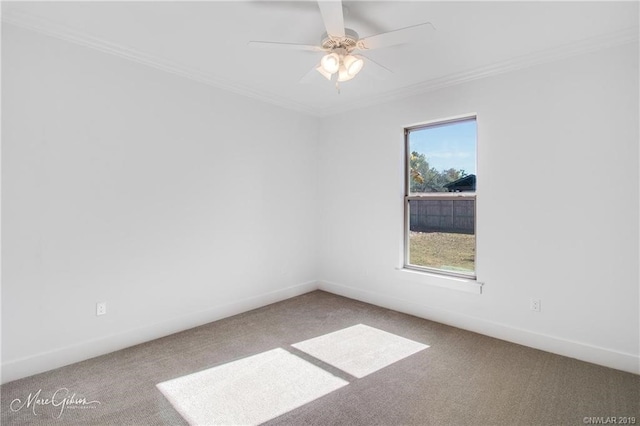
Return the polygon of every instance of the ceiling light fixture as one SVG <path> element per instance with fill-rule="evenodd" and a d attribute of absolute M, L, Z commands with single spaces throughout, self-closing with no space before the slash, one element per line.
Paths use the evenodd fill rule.
<path fill-rule="evenodd" d="M 364 64 L 363 59 L 353 55 L 349 55 L 345 56 L 343 60 L 344 65 L 348 74 L 354 76 L 359 73 L 362 68 Z"/>
<path fill-rule="evenodd" d="M 338 72 L 338 77 L 337 82 L 342 82 L 350 80 L 356 75 L 350 75 L 347 69 L 344 65 L 341 65 L 341 66 Z"/>
<path fill-rule="evenodd" d="M 328 80 L 332 79 L 333 75 L 337 73 L 337 81 L 342 82 L 350 80 L 361 71 L 364 65 L 364 62 L 362 58 L 355 55 L 352 55 L 344 49 L 335 49 L 335 50 L 321 58 L 320 65 L 315 69 Z"/>
<path fill-rule="evenodd" d="M 326 71 L 322 66 L 323 65 L 319 65 L 316 69 L 320 74 L 328 80 L 331 80 L 333 74 Z"/>
<path fill-rule="evenodd" d="M 323 70 L 330 74 L 333 74 L 338 71 L 340 66 L 341 58 L 337 53 L 333 52 L 326 55 L 321 59 L 321 66 Z"/>

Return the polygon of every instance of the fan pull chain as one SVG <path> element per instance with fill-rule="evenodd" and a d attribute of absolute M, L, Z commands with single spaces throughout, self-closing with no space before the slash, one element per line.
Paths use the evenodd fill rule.
<path fill-rule="evenodd" d="M 340 93 L 340 91 L 339 82 L 336 81 L 336 85 L 335 86 L 338 93 L 339 95 Z"/>

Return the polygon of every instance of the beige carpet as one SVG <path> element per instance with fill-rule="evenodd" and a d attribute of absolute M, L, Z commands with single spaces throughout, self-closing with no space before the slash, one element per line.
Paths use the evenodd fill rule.
<path fill-rule="evenodd" d="M 256 425 L 267 421 L 321 397 L 348 384 L 348 382 L 282 349 L 279 348 L 158 384 L 158 388 L 167 398 L 181 415 L 192 425 Z"/>
<path fill-rule="evenodd" d="M 255 425 L 268 421 L 319 398 L 348 384 L 348 382 L 278 347 L 272 350 L 157 384 L 158 388 L 190 425 Z M 362 324 L 350 327 L 297 343 L 292 346 L 357 378 L 366 376 L 428 347 L 420 343 Z"/>
<path fill-rule="evenodd" d="M 357 378 L 361 378 L 422 350 L 430 346 L 362 324 L 358 324 L 341 330 L 293 344 L 292 346 Z"/>
<path fill-rule="evenodd" d="M 265 422 L 267 426 L 314 425 L 470 425 L 584 425 L 584 418 L 634 417 L 640 425 L 640 377 L 635 375 L 514 344 L 320 291 L 314 292 L 92 359 L 1 385 L 1 425 L 100 425 L 163 425 L 180 426 L 188 424 L 156 386 L 160 383 L 266 352 L 276 348 L 283 348 L 350 384 Z M 356 324 L 362 324 L 431 346 L 362 378 L 358 379 L 291 346 Z M 58 420 L 59 407 L 37 406 L 37 417 L 29 410 L 10 411 L 11 401 L 41 390 L 44 398 L 62 387 L 100 403 L 89 409 L 66 410 Z"/>

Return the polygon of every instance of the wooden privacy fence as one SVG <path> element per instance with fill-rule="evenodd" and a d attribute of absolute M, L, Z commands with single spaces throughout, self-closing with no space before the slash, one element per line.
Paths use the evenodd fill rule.
<path fill-rule="evenodd" d="M 475 233 L 475 198 L 462 198 L 460 199 L 409 199 L 409 208 L 410 230 L 417 232 L 441 232 L 471 234 Z"/>

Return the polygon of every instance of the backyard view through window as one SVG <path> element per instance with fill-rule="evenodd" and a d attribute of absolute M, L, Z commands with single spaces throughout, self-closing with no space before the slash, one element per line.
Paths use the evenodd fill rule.
<path fill-rule="evenodd" d="M 475 230 L 476 174 L 476 117 L 460 119 L 405 129 L 406 155 L 405 226 L 405 267 L 468 277 L 475 278 L 475 249 L 476 245 Z"/>

